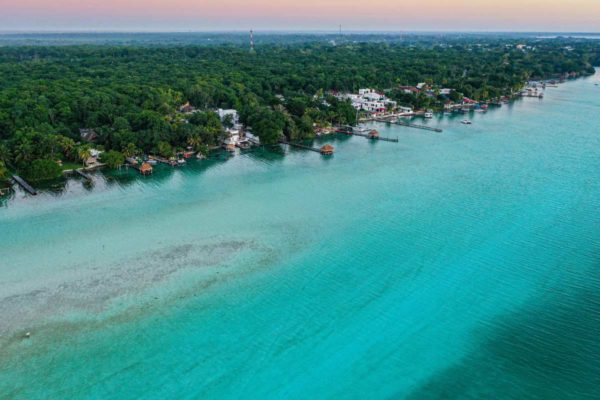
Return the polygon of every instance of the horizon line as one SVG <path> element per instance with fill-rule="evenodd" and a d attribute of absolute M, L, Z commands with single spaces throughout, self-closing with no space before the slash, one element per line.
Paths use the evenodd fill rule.
<path fill-rule="evenodd" d="M 0 29 L 0 34 L 46 34 L 50 33 L 57 34 L 88 33 L 130 33 L 134 34 L 163 33 L 205 33 L 209 34 L 220 33 L 244 33 L 252 30 L 255 32 L 298 34 L 308 34 L 324 33 L 339 34 L 339 28 L 331 29 L 285 29 L 257 28 L 249 27 L 246 29 L 216 29 L 198 30 L 194 29 L 186 30 L 162 30 L 108 29 L 93 29 L 89 30 L 77 29 L 46 29 L 32 30 L 28 29 L 18 30 L 4 30 Z M 439 30 L 423 29 L 405 30 L 361 29 L 350 29 L 346 30 L 342 29 L 342 34 L 363 34 L 367 33 L 378 34 L 411 34 L 434 33 L 451 33 L 456 34 L 460 33 L 473 34 L 508 34 L 512 33 L 517 34 L 575 34 L 580 35 L 585 34 L 596 35 L 600 35 L 600 31 L 541 30 L 479 30 L 475 29 L 471 30 Z"/>

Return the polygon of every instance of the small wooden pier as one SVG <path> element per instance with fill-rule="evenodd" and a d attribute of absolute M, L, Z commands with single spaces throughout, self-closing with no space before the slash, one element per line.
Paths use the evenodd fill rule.
<path fill-rule="evenodd" d="M 82 177 L 88 181 L 92 182 L 92 177 L 88 174 L 82 171 L 84 170 L 80 169 L 75 169 L 75 172 Z"/>
<path fill-rule="evenodd" d="M 377 122 L 383 122 L 412 128 L 425 130 L 437 132 L 443 132 L 443 130 L 439 128 L 435 128 L 424 125 L 414 124 L 398 120 L 392 121 L 393 120 L 380 119 L 376 119 Z"/>
<path fill-rule="evenodd" d="M 12 177 L 15 182 L 25 190 L 29 193 L 33 195 L 37 195 L 38 194 L 36 190 L 26 181 L 24 179 L 17 175 L 13 175 Z"/>
<path fill-rule="evenodd" d="M 293 143 L 285 141 L 281 141 L 282 144 L 286 144 L 293 147 L 299 148 L 316 152 L 323 155 L 332 155 L 334 151 L 334 150 L 333 146 L 327 144 L 321 147 L 315 147 L 301 144 L 297 143 Z"/>
<path fill-rule="evenodd" d="M 348 126 L 342 126 L 341 129 L 337 130 L 337 133 L 364 137 L 368 139 L 384 141 L 398 143 L 400 139 L 396 138 L 381 137 L 377 131 L 373 130 L 368 133 L 354 132 L 354 127 Z M 376 134 L 372 133 L 376 131 Z"/>
<path fill-rule="evenodd" d="M 134 169 L 143 175 L 148 175 L 153 173 L 153 169 L 151 165 L 151 164 L 145 162 L 140 165 L 131 163 L 127 163 L 127 167 L 130 167 Z"/>
<path fill-rule="evenodd" d="M 174 167 L 178 165 L 177 161 L 167 159 L 162 157 L 156 156 L 149 156 L 149 158 L 157 161 L 158 162 L 169 165 L 173 167 Z"/>

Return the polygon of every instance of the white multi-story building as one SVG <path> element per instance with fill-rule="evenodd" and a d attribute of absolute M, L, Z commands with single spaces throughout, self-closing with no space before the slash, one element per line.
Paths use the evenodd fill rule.
<path fill-rule="evenodd" d="M 386 105 L 384 102 L 380 101 L 367 101 L 362 103 L 362 110 L 368 111 L 371 112 L 384 112 L 386 109 Z"/>
<path fill-rule="evenodd" d="M 233 124 L 236 125 L 239 123 L 239 117 L 237 111 L 234 109 L 222 109 L 218 108 L 217 113 L 222 122 L 224 120 L 226 116 L 231 115 Z"/>
<path fill-rule="evenodd" d="M 337 96 L 339 99 L 346 100 L 346 99 L 351 101 L 353 107 L 357 110 L 362 110 L 370 112 L 384 112 L 389 107 L 393 109 L 397 106 L 396 102 L 388 99 L 385 95 L 379 93 L 372 89 L 359 89 L 359 94 L 341 94 Z"/>

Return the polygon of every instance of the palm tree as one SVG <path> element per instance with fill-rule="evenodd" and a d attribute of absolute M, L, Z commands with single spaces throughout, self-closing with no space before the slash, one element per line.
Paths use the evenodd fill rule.
<path fill-rule="evenodd" d="M 4 162 L 5 164 L 8 163 L 10 155 L 9 149 L 8 148 L 5 144 L 1 143 L 0 144 L 0 161 Z"/>
<path fill-rule="evenodd" d="M 6 178 L 8 174 L 8 170 L 5 166 L 5 165 L 3 161 L 0 161 L 0 180 L 4 180 Z"/>
<path fill-rule="evenodd" d="M 192 147 L 195 151 L 197 151 L 202 142 L 200 136 L 197 134 L 192 134 L 192 135 L 188 137 L 187 142 L 188 145 Z"/>
<path fill-rule="evenodd" d="M 70 138 L 60 135 L 57 137 L 58 143 L 64 155 L 67 156 L 71 153 L 75 145 L 75 142 Z"/>
<path fill-rule="evenodd" d="M 33 152 L 32 146 L 30 142 L 26 140 L 21 141 L 17 142 L 13 149 L 13 158 L 17 164 L 30 162 L 32 158 L 32 150 Z"/>
<path fill-rule="evenodd" d="M 139 153 L 139 149 L 132 143 L 128 143 L 126 147 L 125 148 L 124 147 L 122 152 L 125 156 L 127 158 L 133 157 Z"/>
<path fill-rule="evenodd" d="M 91 150 L 89 146 L 87 145 L 83 145 L 78 148 L 78 156 L 81 161 L 82 161 L 83 165 L 84 166 L 85 166 L 85 162 L 91 157 Z"/>

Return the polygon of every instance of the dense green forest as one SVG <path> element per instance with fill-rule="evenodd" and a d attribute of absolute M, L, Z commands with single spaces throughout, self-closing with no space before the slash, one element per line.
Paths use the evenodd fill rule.
<path fill-rule="evenodd" d="M 366 87 L 382 90 L 401 104 L 418 108 L 439 107 L 442 99 L 402 93 L 397 86 L 426 82 L 433 86 L 455 89 L 456 96 L 484 100 L 514 93 L 528 80 L 594 73 L 593 65 L 600 65 L 600 41 L 518 40 L 505 38 L 440 40 L 393 42 L 326 41 L 288 44 L 275 42 L 259 46 L 252 52 L 242 45 L 220 44 L 216 46 L 183 45 L 129 46 L 90 45 L 70 46 L 0 46 L 0 177 L 11 169 L 33 180 L 54 177 L 62 172 L 55 161 L 78 162 L 89 157 L 91 145 L 81 141 L 79 128 L 95 129 L 99 136 L 94 146 L 106 150 L 106 162 L 115 166 L 126 156 L 144 153 L 171 155 L 176 150 L 191 146 L 200 152 L 219 144 L 224 131 L 221 121 L 212 110 L 219 108 L 237 109 L 243 124 L 252 128 L 265 144 L 276 143 L 283 134 L 290 140 L 312 138 L 314 124 L 355 124 L 356 114 L 351 104 L 329 95 L 330 91 L 353 92 Z M 201 111 L 189 117 L 176 112 L 186 101 Z M 528 45 L 526 49 L 517 49 L 516 44 Z"/>

